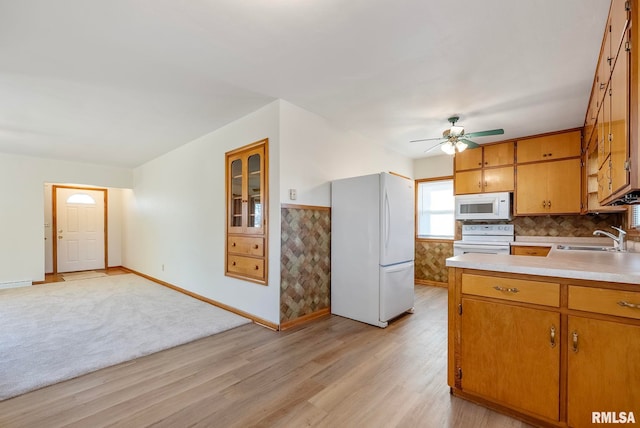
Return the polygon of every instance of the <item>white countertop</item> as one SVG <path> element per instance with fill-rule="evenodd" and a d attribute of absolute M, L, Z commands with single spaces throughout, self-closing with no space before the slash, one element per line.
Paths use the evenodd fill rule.
<path fill-rule="evenodd" d="M 572 250 L 557 250 L 557 243 L 551 244 L 551 250 L 547 257 L 533 256 L 520 256 L 470 253 L 446 259 L 446 266 L 503 272 L 600 281 L 640 284 L 640 253 L 630 253 Z M 562 243 L 577 244 L 573 242 L 562 241 Z M 578 243 L 585 245 L 582 241 Z M 540 245 L 539 241 L 536 245 Z"/>

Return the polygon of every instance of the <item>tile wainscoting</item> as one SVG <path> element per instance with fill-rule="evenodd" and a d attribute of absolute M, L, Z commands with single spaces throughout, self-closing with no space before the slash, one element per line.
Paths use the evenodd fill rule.
<path fill-rule="evenodd" d="M 453 256 L 453 241 L 421 240 L 416 240 L 415 245 L 415 284 L 426 285 L 447 286 L 448 276 L 448 269 L 445 265 L 446 258 Z"/>
<path fill-rule="evenodd" d="M 330 247 L 331 219 L 329 207 L 324 207 L 282 204 L 281 209 L 281 277 L 280 308 L 280 326 L 282 330 L 302 322 L 322 316 L 330 313 Z"/>

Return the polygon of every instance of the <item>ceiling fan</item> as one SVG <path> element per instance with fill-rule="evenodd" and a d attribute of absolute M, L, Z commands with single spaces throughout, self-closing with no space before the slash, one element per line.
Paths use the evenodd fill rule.
<path fill-rule="evenodd" d="M 450 128 L 443 131 L 442 137 L 423 139 L 413 140 L 409 142 L 417 142 L 443 140 L 425 151 L 425 153 L 439 147 L 447 154 L 452 155 L 457 152 L 461 152 L 468 148 L 475 148 L 479 146 L 478 144 L 466 138 L 482 137 L 487 136 L 504 134 L 504 129 L 496 129 L 484 131 L 468 133 L 465 134 L 464 127 L 455 125 L 459 121 L 459 116 L 453 116 L 447 119 L 451 124 Z"/>

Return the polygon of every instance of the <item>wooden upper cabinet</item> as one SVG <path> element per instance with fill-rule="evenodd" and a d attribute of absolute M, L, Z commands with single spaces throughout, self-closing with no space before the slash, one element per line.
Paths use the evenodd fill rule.
<path fill-rule="evenodd" d="M 266 285 L 267 273 L 267 239 L 268 175 L 268 140 L 265 139 L 233 151 L 226 153 L 227 222 L 226 227 L 227 238 L 226 243 L 226 275 L 258 282 Z"/>
<path fill-rule="evenodd" d="M 510 141 L 502 143 L 492 144 L 485 145 L 474 149 L 468 149 L 460 153 L 456 153 L 455 158 L 455 170 L 458 171 L 477 169 L 485 167 L 493 167 L 511 165 L 514 163 L 514 143 Z"/>
<path fill-rule="evenodd" d="M 514 163 L 514 142 L 505 142 L 503 143 L 487 145 L 483 147 L 484 154 L 483 167 L 489 167 L 511 165 Z"/>
<path fill-rule="evenodd" d="M 483 162 L 483 151 L 482 147 L 472 149 L 468 149 L 462 152 L 456 153 L 454 160 L 455 164 L 455 170 L 458 171 L 477 169 L 482 168 Z"/>
<path fill-rule="evenodd" d="M 517 141 L 517 163 L 522 163 L 542 161 L 548 161 L 579 156 L 581 155 L 581 132 L 578 130 L 521 140 Z"/>
<path fill-rule="evenodd" d="M 629 183 L 629 168 L 626 163 L 629 158 L 630 146 L 629 148 L 628 123 L 629 112 L 628 109 L 627 90 L 629 54 L 623 47 L 618 55 L 611 76 L 608 93 L 610 100 L 609 142 L 611 175 L 611 190 L 613 194 Z"/>
<path fill-rule="evenodd" d="M 517 173 L 518 181 L 516 189 L 516 215 L 580 214 L 581 205 L 581 158 L 549 162 L 541 162 L 517 166 Z"/>

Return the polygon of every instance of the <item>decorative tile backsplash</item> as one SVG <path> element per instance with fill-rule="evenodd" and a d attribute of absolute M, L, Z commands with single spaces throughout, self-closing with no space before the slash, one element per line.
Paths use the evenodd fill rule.
<path fill-rule="evenodd" d="M 318 311 L 330 307 L 330 212 L 328 208 L 322 207 L 303 207 L 297 208 L 281 207 L 281 282 L 280 305 L 280 322 L 284 323 Z"/>
<path fill-rule="evenodd" d="M 623 221 L 623 214 L 614 213 L 612 214 L 589 215 L 545 216 L 532 216 L 516 217 L 511 221 L 513 222 L 516 236 L 541 236 L 564 237 L 592 237 L 593 232 L 597 229 L 606 230 L 610 229 L 610 226 L 620 226 Z"/>
<path fill-rule="evenodd" d="M 612 213 L 614 214 L 551 216 L 532 216 L 516 217 L 512 220 L 516 236 L 584 237 L 592 237 L 595 229 L 608 230 L 612 226 L 619 226 L 623 224 L 624 214 Z M 453 242 L 416 241 L 415 262 L 415 278 L 422 281 L 446 283 L 448 279 L 448 269 L 445 265 L 446 258 L 453 256 Z M 462 222 L 456 222 L 455 239 L 461 239 L 461 230 Z"/>

